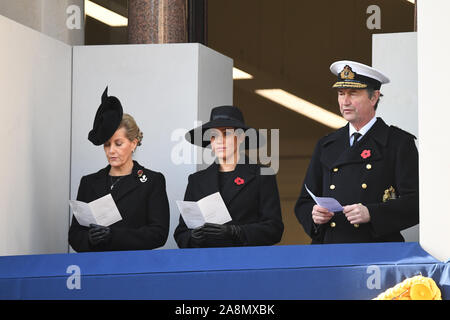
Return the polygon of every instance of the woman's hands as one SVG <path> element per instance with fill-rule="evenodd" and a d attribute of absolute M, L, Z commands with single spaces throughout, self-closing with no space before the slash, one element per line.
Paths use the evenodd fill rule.
<path fill-rule="evenodd" d="M 224 246 L 241 245 L 243 244 L 242 237 L 242 231 L 240 225 L 231 225 L 223 224 L 223 225 L 211 223 L 206 223 L 202 226 L 191 230 L 191 238 L 190 242 L 193 247 L 213 247 Z"/>
<path fill-rule="evenodd" d="M 88 240 L 89 242 L 92 246 L 96 246 L 102 243 L 108 243 L 112 236 L 111 229 L 108 227 L 106 227 L 94 224 L 90 224 L 89 226 L 88 235 Z"/>

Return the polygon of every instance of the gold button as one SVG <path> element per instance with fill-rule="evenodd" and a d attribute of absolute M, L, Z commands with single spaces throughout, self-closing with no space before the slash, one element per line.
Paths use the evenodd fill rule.
<path fill-rule="evenodd" d="M 330 225 L 332 228 L 336 227 L 336 223 L 335 222 L 331 222 Z"/>
<path fill-rule="evenodd" d="M 354 226 L 355 228 L 359 228 L 359 224 L 354 224 Z"/>
<path fill-rule="evenodd" d="M 367 170 L 369 170 L 373 167 L 372 166 L 371 164 L 367 164 L 366 167 Z"/>
<path fill-rule="evenodd" d="M 332 184 L 332 186 L 331 184 L 329 188 L 332 190 L 336 189 L 335 188 L 335 185 Z"/>
<path fill-rule="evenodd" d="M 334 168 L 333 171 L 334 172 L 338 172 L 339 169 L 338 168 Z"/>
<path fill-rule="evenodd" d="M 367 184 L 365 183 L 364 183 L 360 186 L 364 189 L 368 188 L 367 187 Z"/>

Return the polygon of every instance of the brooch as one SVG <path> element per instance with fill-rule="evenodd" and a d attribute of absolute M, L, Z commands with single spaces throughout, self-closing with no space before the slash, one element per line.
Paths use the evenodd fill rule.
<path fill-rule="evenodd" d="M 366 149 L 365 151 L 364 149 L 360 155 L 363 159 L 369 158 L 371 155 L 371 151 Z"/>
<path fill-rule="evenodd" d="M 383 199 L 382 201 L 385 202 L 391 199 L 396 199 L 396 195 L 395 190 L 391 185 L 388 190 L 387 188 L 384 192 Z"/>
<path fill-rule="evenodd" d="M 239 177 L 237 177 L 234 181 L 234 182 L 236 185 L 240 185 L 244 184 L 245 181 L 243 181 L 245 180 Z"/>
<path fill-rule="evenodd" d="M 141 169 L 137 171 L 137 175 L 139 179 L 142 183 L 144 183 L 148 180 L 146 176 L 146 175 L 143 174 L 143 170 Z"/>

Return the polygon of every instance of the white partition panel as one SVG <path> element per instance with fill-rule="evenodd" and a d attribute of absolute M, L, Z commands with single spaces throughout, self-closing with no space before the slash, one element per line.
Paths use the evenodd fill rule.
<path fill-rule="evenodd" d="M 171 226 L 168 240 L 164 248 L 176 248 L 173 232 L 178 222 L 179 213 L 175 201 L 183 198 L 189 174 L 196 171 L 194 156 L 195 149 L 183 141 L 182 137 L 185 131 L 191 129 L 198 119 L 205 121 L 209 116 L 209 111 L 213 106 L 232 103 L 232 60 L 208 48 L 198 44 L 81 46 L 73 48 L 73 92 L 72 137 L 71 198 L 75 198 L 81 177 L 105 167 L 107 163 L 102 146 L 95 147 L 87 139 L 103 91 L 107 85 L 109 94 L 119 98 L 126 113 L 132 114 L 144 134 L 143 145 L 138 148 L 134 157 L 141 165 L 165 174 L 171 212 Z M 183 160 L 173 154 L 174 148 L 183 149 L 183 144 L 193 154 Z"/>
<path fill-rule="evenodd" d="M 71 47 L 0 15 L 0 38 L 2 42 L 0 53 L 0 90 L 2 99 L 0 135 L 2 139 L 2 151 L 0 159 L 0 235 L 0 255 L 34 254 L 67 252 L 68 210 L 70 167 L 70 125 L 71 103 Z"/>
<path fill-rule="evenodd" d="M 418 138 L 418 101 L 417 93 L 418 89 L 417 68 L 417 34 L 414 32 L 404 33 L 378 34 L 373 35 L 372 60 L 372 66 L 382 71 L 390 78 L 391 82 L 382 86 L 381 91 L 384 96 L 382 97 L 377 110 L 377 116 L 381 116 L 387 124 L 397 126 L 413 134 Z M 419 242 L 419 224 L 401 232 L 407 241 Z M 415 144 L 418 145 L 418 139 Z"/>
<path fill-rule="evenodd" d="M 450 24 L 448 17 L 450 10 L 450 1 L 445 0 L 426 1 L 422 0 L 417 2 L 418 10 L 418 82 L 419 116 L 420 160 L 419 164 L 420 172 L 420 243 L 424 249 L 437 258 L 443 260 L 450 260 L 450 213 L 445 201 L 450 197 L 450 150 L 449 145 L 450 133 L 449 129 L 450 107 L 448 100 L 450 65 L 448 61 L 450 54 L 450 39 L 448 35 Z"/>

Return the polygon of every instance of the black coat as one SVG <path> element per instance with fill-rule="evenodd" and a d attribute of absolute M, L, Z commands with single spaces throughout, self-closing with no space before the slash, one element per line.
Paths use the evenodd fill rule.
<path fill-rule="evenodd" d="M 146 169 L 134 161 L 132 174 L 120 181 L 110 190 L 108 182 L 110 165 L 99 171 L 81 178 L 77 200 L 85 202 L 90 202 L 111 193 L 121 215 L 123 219 L 111 225 L 112 239 L 108 244 L 91 247 L 88 241 L 88 228 L 80 225 L 74 215 L 69 231 L 69 243 L 75 251 L 101 251 L 153 249 L 164 245 L 168 237 L 169 223 L 169 207 L 163 174 Z M 141 178 L 137 175 L 139 170 L 143 171 Z M 147 180 L 143 183 L 141 180 L 145 174 Z"/>
<path fill-rule="evenodd" d="M 316 146 L 305 178 L 300 196 L 295 207 L 295 214 L 306 232 L 312 239 L 312 243 L 380 242 L 397 241 L 405 241 L 399 231 L 417 224 L 419 219 L 418 170 L 418 152 L 412 135 L 394 126 L 387 126 L 380 117 L 353 149 L 349 144 L 349 124 L 321 139 Z M 368 208 L 371 219 L 369 223 L 361 224 L 357 227 L 349 223 L 342 212 L 337 212 L 327 224 L 315 225 L 312 219 L 312 209 L 315 203 L 304 188 L 305 183 L 315 196 L 333 197 L 338 200 L 343 206 L 352 204 L 361 203 Z M 384 193 L 391 187 L 395 189 L 396 199 L 383 200 Z"/>
<path fill-rule="evenodd" d="M 251 246 L 264 245 L 272 245 L 280 241 L 284 227 L 282 222 L 280 201 L 276 179 L 275 175 L 260 175 L 260 166 L 255 164 L 238 164 L 235 170 L 236 178 L 239 177 L 244 180 L 244 184 L 238 185 L 234 182 L 235 178 L 229 180 L 221 194 L 225 204 L 232 218 L 227 224 L 241 225 L 246 241 L 245 245 Z M 205 197 L 214 193 L 219 192 L 219 165 L 214 163 L 206 169 L 190 175 L 188 179 L 188 185 L 185 194 L 184 201 L 197 201 Z M 182 217 L 180 215 L 179 224 L 174 232 L 174 237 L 179 247 L 182 248 L 190 247 L 190 229 L 188 229 Z"/>

